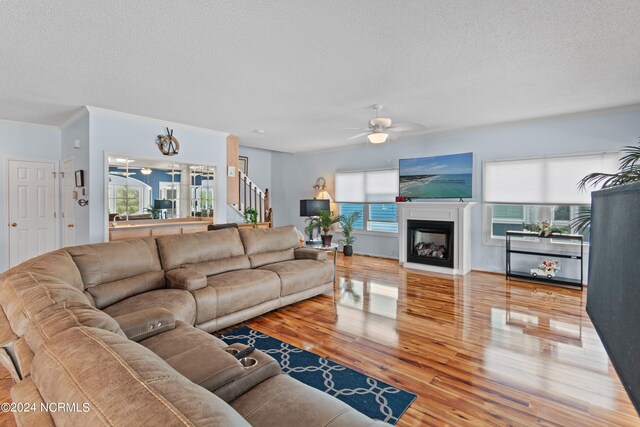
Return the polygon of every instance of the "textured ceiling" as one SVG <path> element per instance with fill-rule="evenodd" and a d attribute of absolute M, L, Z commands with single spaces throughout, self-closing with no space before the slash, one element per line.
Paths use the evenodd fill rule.
<path fill-rule="evenodd" d="M 374 102 L 386 105 L 384 113 L 396 121 L 412 121 L 424 124 L 429 132 L 640 103 L 640 1 L 423 0 L 411 1 L 188 1 L 0 0 L 0 119 L 61 125 L 82 105 L 89 105 L 235 133 L 244 145 L 290 152 L 307 151 L 363 143 L 345 139 L 358 132 L 340 128 L 364 126 L 373 113 L 369 108 Z"/>

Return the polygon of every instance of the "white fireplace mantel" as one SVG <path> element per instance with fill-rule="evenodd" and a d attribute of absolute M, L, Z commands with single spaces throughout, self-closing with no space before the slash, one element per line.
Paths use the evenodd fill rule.
<path fill-rule="evenodd" d="M 476 202 L 407 202 L 405 203 L 396 203 L 397 209 L 399 232 L 399 256 L 400 264 L 404 267 L 455 275 L 468 273 L 471 269 L 471 224 L 470 211 Z M 407 262 L 407 220 L 453 221 L 454 229 L 454 260 L 452 268 L 409 262 Z"/>

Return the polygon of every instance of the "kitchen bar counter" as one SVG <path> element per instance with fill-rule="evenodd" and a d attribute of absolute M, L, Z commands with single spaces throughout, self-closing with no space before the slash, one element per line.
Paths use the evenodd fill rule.
<path fill-rule="evenodd" d="M 190 218 L 165 219 L 149 220 L 117 221 L 115 228 L 110 221 L 109 234 L 109 241 L 140 237 L 156 237 L 161 235 L 194 233 L 207 230 L 208 225 L 214 223 L 214 218 L 201 218 L 194 217 Z"/>

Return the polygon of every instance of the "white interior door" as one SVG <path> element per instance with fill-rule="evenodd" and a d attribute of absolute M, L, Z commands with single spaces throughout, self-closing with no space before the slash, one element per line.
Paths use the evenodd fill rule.
<path fill-rule="evenodd" d="M 9 251 L 9 265 L 12 267 L 30 258 L 54 249 L 55 245 L 55 166 L 54 162 L 44 162 L 8 160 L 8 187 Z"/>
<path fill-rule="evenodd" d="M 74 158 L 70 158 L 63 162 L 62 195 L 62 246 L 73 246 L 75 243 L 75 211 L 76 197 L 74 197 L 76 189 L 75 184 L 75 171 Z"/>

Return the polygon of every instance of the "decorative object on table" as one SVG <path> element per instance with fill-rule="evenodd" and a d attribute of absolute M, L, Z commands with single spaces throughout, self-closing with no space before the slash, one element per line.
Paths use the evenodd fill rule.
<path fill-rule="evenodd" d="M 248 173 L 248 157 L 244 156 L 239 156 L 238 159 L 238 170 L 243 172 L 246 176 Z"/>
<path fill-rule="evenodd" d="M 354 223 L 359 220 L 362 213 L 359 211 L 353 211 L 350 215 L 346 216 L 343 215 L 340 221 L 344 238 L 340 240 L 340 243 L 343 243 L 343 254 L 346 256 L 352 256 L 353 252 L 353 247 L 352 245 L 356 238 L 352 235 Z"/>
<path fill-rule="evenodd" d="M 254 228 L 257 224 L 258 212 L 254 209 L 250 208 L 246 208 L 244 212 L 243 216 L 246 223 L 250 223 L 254 224 Z"/>
<path fill-rule="evenodd" d="M 396 202 L 412 202 L 412 198 L 404 196 L 396 196 L 395 199 Z"/>
<path fill-rule="evenodd" d="M 538 233 L 539 237 L 548 237 L 554 234 L 566 234 L 570 232 L 569 227 L 555 226 L 548 220 L 546 219 L 540 222 L 528 224 L 523 224 L 524 230 L 533 232 Z"/>
<path fill-rule="evenodd" d="M 173 130 L 166 127 L 166 135 L 158 135 L 156 139 L 156 143 L 161 153 L 167 156 L 173 156 L 177 154 L 180 148 L 180 144 L 177 139 L 173 135 Z"/>
<path fill-rule="evenodd" d="M 594 187 L 601 184 L 601 189 L 604 189 L 640 181 L 640 139 L 637 146 L 626 146 L 621 149 L 621 152 L 626 153 L 619 159 L 618 173 L 601 173 L 597 172 L 589 174 L 580 180 L 577 185 L 581 191 L 586 191 L 587 187 Z M 570 221 L 570 225 L 576 232 L 581 234 L 588 231 L 591 223 L 591 209 L 584 211 L 575 217 Z"/>
<path fill-rule="evenodd" d="M 555 260 L 545 260 L 539 264 L 537 268 L 531 269 L 531 275 L 535 277 L 539 275 L 549 278 L 555 277 L 556 272 L 561 271 L 559 261 Z"/>
<path fill-rule="evenodd" d="M 220 336 L 222 340 L 229 345 L 239 343 L 252 346 L 274 358 L 281 366 L 282 372 L 308 385 L 333 396 L 373 419 L 384 421 L 394 425 L 416 398 L 416 395 L 402 390 L 376 379 L 360 373 L 320 356 L 288 344 L 245 326 Z"/>
<path fill-rule="evenodd" d="M 308 217 L 304 220 L 309 224 L 305 228 L 305 233 L 309 234 L 309 239 L 307 243 L 313 242 L 313 231 L 317 226 L 315 222 L 311 221 L 313 217 L 317 217 L 318 213 L 322 210 L 330 210 L 330 200 L 304 199 L 300 201 L 300 217 Z"/>
<path fill-rule="evenodd" d="M 84 187 L 84 170 L 79 170 L 75 171 L 75 186 L 78 187 Z"/>
<path fill-rule="evenodd" d="M 320 227 L 324 233 L 321 236 L 323 246 L 331 246 L 331 241 L 333 236 L 329 233 L 334 225 L 340 222 L 343 217 L 344 216 L 327 210 L 322 210 L 318 212 L 317 217 L 307 218 L 308 222 L 316 227 Z"/>

